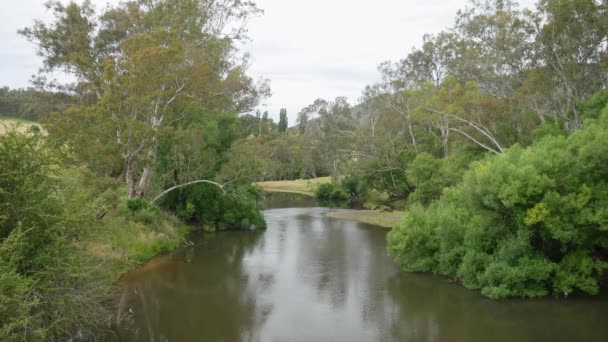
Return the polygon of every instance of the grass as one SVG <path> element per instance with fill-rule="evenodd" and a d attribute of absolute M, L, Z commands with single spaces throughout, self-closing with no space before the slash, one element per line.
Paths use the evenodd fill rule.
<path fill-rule="evenodd" d="M 319 184 L 328 183 L 332 182 L 330 177 L 323 177 L 306 180 L 278 181 L 257 182 L 256 185 L 263 189 L 264 191 L 269 192 L 279 192 L 294 193 L 301 194 L 309 196 L 314 196 L 314 190 Z"/>
<path fill-rule="evenodd" d="M 93 236 L 88 250 L 95 256 L 113 259 L 127 265 L 139 264 L 159 254 L 165 253 L 173 250 L 183 243 L 190 230 L 184 223 L 171 213 L 160 211 L 151 223 L 141 219 L 140 215 L 143 211 L 133 213 L 126 208 L 124 202 L 119 205 L 119 208 L 112 211 L 103 219 L 103 226 L 98 229 L 98 234 Z"/>
<path fill-rule="evenodd" d="M 375 210 L 349 210 L 347 211 L 339 211 L 331 212 L 327 214 L 330 217 L 351 220 L 364 223 L 378 226 L 386 228 L 393 228 L 397 223 L 401 222 L 405 211 L 386 212 Z"/>
<path fill-rule="evenodd" d="M 25 133 L 29 131 L 31 127 L 36 126 L 42 129 L 41 125 L 35 122 L 20 119 L 12 118 L 8 118 L 0 116 L 0 135 L 1 135 L 14 130 L 19 133 Z"/>

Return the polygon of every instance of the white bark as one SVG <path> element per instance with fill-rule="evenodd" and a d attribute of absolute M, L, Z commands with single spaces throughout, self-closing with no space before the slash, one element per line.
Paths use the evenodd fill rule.
<path fill-rule="evenodd" d="M 473 128 L 487 137 L 497 150 L 499 154 L 505 151 L 496 137 L 492 134 L 490 130 L 481 124 L 463 118 L 456 115 L 435 110 L 428 108 L 426 108 L 428 111 L 439 114 L 448 116 L 466 124 Z M 474 142 L 479 145 L 481 143 L 470 135 L 466 134 L 465 135 L 463 131 L 449 128 L 462 134 L 466 137 Z M 481 144 L 482 147 L 487 148 L 487 145 Z M 494 152 L 493 149 L 490 151 Z"/>
<path fill-rule="evenodd" d="M 208 180 L 197 180 L 174 186 L 162 192 L 156 197 L 153 199 L 151 203 L 154 203 L 167 194 L 175 190 L 186 187 L 191 185 L 203 183 L 210 184 L 214 185 L 218 187 L 225 193 L 225 189 L 223 188 L 227 185 L 225 184 L 219 184 L 219 183 Z"/>

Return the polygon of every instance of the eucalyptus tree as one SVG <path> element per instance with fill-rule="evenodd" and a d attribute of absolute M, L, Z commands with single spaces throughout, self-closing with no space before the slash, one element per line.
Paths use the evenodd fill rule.
<path fill-rule="evenodd" d="M 535 34 L 535 15 L 529 10 L 520 10 L 516 1 L 508 0 L 471 0 L 471 6 L 458 12 L 454 29 L 461 42 L 462 50 L 467 51 L 461 55 L 457 68 L 462 70 L 453 74 L 460 74 L 464 77 L 463 81 L 475 80 L 483 91 L 499 99 L 508 99 L 524 81 L 525 71 L 536 67 L 537 60 L 534 54 Z"/>
<path fill-rule="evenodd" d="M 542 61 L 543 71 L 540 78 L 551 86 L 545 94 L 551 110 L 548 114 L 564 121 L 567 129 L 571 131 L 581 128 L 582 120 L 577 104 L 608 85 L 608 66 L 605 59 L 608 54 L 608 5 L 607 1 L 579 0 L 570 1 L 560 0 L 541 0 L 538 4 L 538 17 L 536 42 L 538 56 Z"/>
<path fill-rule="evenodd" d="M 309 113 L 306 112 L 306 111 L 302 111 L 298 113 L 297 121 L 298 131 L 300 135 L 301 135 L 305 134 L 307 127 L 309 117 Z"/>
<path fill-rule="evenodd" d="M 334 180 L 337 180 L 339 173 L 339 162 L 352 157 L 355 150 L 353 144 L 355 140 L 358 123 L 352 112 L 352 108 L 345 97 L 339 97 L 334 100 L 329 102 L 322 99 L 317 99 L 310 105 L 301 110 L 299 117 L 306 117 L 306 121 L 305 138 L 309 140 L 314 159 L 320 161 L 330 172 Z"/>
<path fill-rule="evenodd" d="M 405 82 L 401 82 L 404 85 L 415 83 L 427 82 L 433 84 L 437 89 L 447 76 L 456 74 L 457 63 L 463 54 L 460 48 L 460 44 L 459 37 L 453 33 L 444 31 L 436 35 L 431 35 L 427 34 L 423 36 L 423 43 L 420 49 L 414 48 L 407 57 L 399 62 L 397 71 Z"/>
<path fill-rule="evenodd" d="M 62 71 L 72 75 L 75 81 L 62 86 L 83 98 L 82 105 L 53 116 L 48 119 L 50 135 L 62 139 L 83 162 L 94 166 L 99 159 L 111 160 L 110 167 L 101 166 L 95 171 L 125 178 L 129 197 L 143 196 L 149 188 L 156 161 L 159 140 L 177 124 L 192 119 L 193 113 L 240 112 L 249 111 L 268 90 L 264 84 L 256 84 L 245 73 L 246 60 L 239 57 L 234 43 L 245 38 L 246 24 L 251 17 L 259 14 L 260 10 L 250 1 L 213 0 L 137 0 L 124 2 L 99 12 L 86 0 L 82 4 L 54 1 L 47 4 L 54 14 L 51 22 L 36 21 L 33 26 L 20 32 L 38 45 L 38 54 L 45 60 L 42 72 Z M 90 151 L 91 146 L 103 147 L 96 151 Z M 84 127 L 82 132 L 74 127 Z"/>

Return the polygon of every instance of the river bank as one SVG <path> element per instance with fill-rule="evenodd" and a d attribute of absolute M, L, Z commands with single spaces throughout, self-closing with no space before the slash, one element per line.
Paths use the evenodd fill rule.
<path fill-rule="evenodd" d="M 402 220 L 405 211 L 362 210 L 341 210 L 327 213 L 329 217 L 344 219 L 379 226 L 385 228 L 391 228 Z M 270 193 L 287 193 L 298 194 L 313 197 L 315 196 L 314 192 L 316 187 L 321 184 L 331 183 L 330 177 L 323 177 L 307 180 L 279 181 L 258 182 L 254 183 L 264 191 Z M 365 207 L 375 207 L 374 203 Z"/>

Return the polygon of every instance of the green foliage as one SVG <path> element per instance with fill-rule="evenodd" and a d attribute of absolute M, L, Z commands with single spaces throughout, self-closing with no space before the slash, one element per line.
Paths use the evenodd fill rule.
<path fill-rule="evenodd" d="M 20 338 L 27 324 L 27 320 L 31 320 L 30 324 L 36 327 L 39 323 L 39 318 L 29 315 L 33 308 L 38 302 L 38 298 L 29 298 L 29 290 L 32 280 L 22 276 L 9 267 L 3 265 L 0 269 L 0 339 L 6 341 L 16 340 Z M 41 340 L 44 335 L 35 328 L 31 331 L 27 332 L 32 340 Z"/>
<path fill-rule="evenodd" d="M 341 187 L 346 191 L 351 201 L 351 202 L 362 203 L 368 198 L 369 194 L 369 185 L 366 178 L 362 177 L 352 174 L 350 174 L 342 178 L 340 182 Z"/>
<path fill-rule="evenodd" d="M 76 188 L 58 178 L 60 174 L 56 167 L 54 153 L 43 143 L 38 135 L 22 135 L 10 133 L 0 137 L 0 195 L 2 199 L 0 207 L 0 278 L 3 289 L 0 301 L 5 303 L 0 310 L 0 336 L 7 340 L 20 339 L 32 340 L 57 339 L 85 316 L 101 321 L 101 302 L 94 303 L 88 302 L 99 299 L 95 294 L 104 292 L 93 286 L 87 288 L 79 285 L 96 281 L 98 273 L 84 270 L 92 266 L 74 242 L 86 234 L 82 227 L 94 226 L 93 215 L 87 217 L 71 209 L 86 211 Z"/>
<path fill-rule="evenodd" d="M 375 158 L 364 164 L 356 165 L 360 168 L 359 172 L 366 174 L 366 177 L 369 188 L 388 195 L 390 199 L 407 199 L 413 190 L 413 188 L 408 179 L 405 171 L 416 155 L 410 150 L 405 150 L 397 156 L 391 158 L 383 157 Z M 386 165 L 383 159 L 388 160 L 390 164 Z"/>
<path fill-rule="evenodd" d="M 127 207 L 133 216 L 134 221 L 150 226 L 153 226 L 159 223 L 161 214 L 160 209 L 156 206 L 152 204 L 141 198 L 135 199 L 126 199 L 127 203 L 126 202 Z"/>
<path fill-rule="evenodd" d="M 53 214 L 60 210 L 52 200 L 55 182 L 52 176 L 57 172 L 51 167 L 57 159 L 53 151 L 43 144 L 39 135 L 22 135 L 12 132 L 5 135 L 0 136 L 0 214 L 0 240 L 7 238 L 20 222 L 26 225 L 35 227 L 44 233 L 53 219 Z"/>
<path fill-rule="evenodd" d="M 104 219 L 104 224 L 97 233 L 95 237 L 96 244 L 99 244 L 102 249 L 99 253 L 116 258 L 118 263 L 129 265 L 146 261 L 156 255 L 169 252 L 175 249 L 183 242 L 189 231 L 179 220 L 163 214 L 159 222 L 152 227 L 138 220 L 137 216 L 133 217 L 119 213 Z"/>
<path fill-rule="evenodd" d="M 557 125 L 551 122 L 546 122 L 538 127 L 532 131 L 532 135 L 534 140 L 540 140 L 546 136 L 566 136 L 568 133 Z"/>
<path fill-rule="evenodd" d="M 158 192 L 175 185 L 186 183 L 191 180 L 210 179 L 217 179 L 219 183 L 230 182 L 226 194 L 216 186 L 205 184 L 195 184 L 171 192 L 163 198 L 162 207 L 174 211 L 182 220 L 202 226 L 210 230 L 236 228 L 248 228 L 252 225 L 262 228 L 265 224 L 257 202 L 257 193 L 248 178 L 242 176 L 252 174 L 262 167 L 258 161 L 251 158 L 252 154 L 246 150 L 246 145 L 232 146 L 238 135 L 238 121 L 235 114 L 227 113 L 205 113 L 200 106 L 188 105 L 189 110 L 198 111 L 200 121 L 183 122 L 174 135 L 163 140 L 159 149 L 155 182 L 158 187 Z M 148 223 L 154 218 L 155 206 L 136 213 L 136 216 Z"/>
<path fill-rule="evenodd" d="M 600 117 L 601 112 L 608 106 L 608 90 L 604 90 L 597 93 L 589 99 L 585 101 L 581 101 L 578 105 L 580 106 L 580 110 L 584 118 L 596 119 Z"/>
<path fill-rule="evenodd" d="M 446 177 L 445 178 L 442 171 L 443 161 L 425 153 L 422 153 L 417 155 L 406 171 L 407 178 L 415 190 L 414 191 L 409 198 L 412 203 L 420 203 L 426 206 L 432 201 L 437 199 L 441 196 L 442 190 L 447 184 Z"/>
<path fill-rule="evenodd" d="M 280 110 L 280 119 L 278 125 L 278 129 L 279 133 L 284 133 L 287 131 L 288 125 L 287 111 L 284 108 Z"/>
<path fill-rule="evenodd" d="M 121 201 L 120 196 L 124 191 L 114 180 L 96 177 L 84 169 L 61 169 L 55 151 L 38 135 L 9 133 L 0 137 L 0 341 L 20 341 L 65 340 L 78 333 L 89 339 L 110 327 L 111 309 L 105 306 L 114 280 L 132 265 L 156 254 L 174 249 L 182 242 L 187 230 L 181 228 L 178 220 L 160 212 L 144 200 Z M 151 212 L 154 216 L 154 232 L 147 223 Z"/>
<path fill-rule="evenodd" d="M 223 131 L 225 118 L 217 113 L 228 113 L 236 123 L 236 113 L 251 111 L 269 91 L 265 83 L 256 84 L 246 74 L 245 65 L 236 52 L 237 42 L 244 38 L 245 23 L 260 12 L 254 3 L 247 1 L 227 2 L 180 0 L 176 1 L 138 1 L 111 5 L 97 13 L 90 2 L 62 4 L 59 0 L 47 4 L 53 19 L 37 22 L 19 32 L 35 43 L 46 67 L 42 71 L 50 72 L 58 69 L 70 73 L 76 82 L 65 86 L 76 94 L 78 105 L 45 117 L 50 138 L 69 150 L 77 163 L 84 164 L 98 175 L 109 175 L 125 179 L 127 197 L 142 197 L 149 193 L 158 161 L 159 143 L 163 140 L 180 142 L 203 130 L 211 134 L 216 133 L 214 140 L 229 147 L 237 132 Z M 232 33 L 227 37 L 220 33 L 229 28 Z"/>
<path fill-rule="evenodd" d="M 65 93 L 59 92 L 50 92 L 37 90 L 32 88 L 24 89 L 11 89 L 7 87 L 0 87 L 0 117 L 2 116 L 33 121 L 37 121 L 41 118 L 55 111 L 65 110 L 74 99 Z"/>
<path fill-rule="evenodd" d="M 315 196 L 319 199 L 327 201 L 344 201 L 349 199 L 349 195 L 347 191 L 340 185 L 335 183 L 323 183 L 318 186 L 315 190 Z"/>
<path fill-rule="evenodd" d="M 170 194 L 163 200 L 163 205 L 175 211 L 178 216 L 185 221 L 199 224 L 207 230 L 246 229 L 253 225 L 259 228 L 265 228 L 266 225 L 257 200 L 259 191 L 251 184 L 243 184 L 234 186 L 224 193 L 215 186 L 204 184 L 198 184 L 181 189 Z"/>
<path fill-rule="evenodd" d="M 446 190 L 444 196 L 426 209 L 420 206 L 412 206 L 404 222 L 396 227 L 388 236 L 389 252 L 405 270 L 437 273 L 458 279 L 467 287 L 480 290 L 485 295 L 493 298 L 516 297 L 533 297 L 581 291 L 593 294 L 598 293 L 603 273 L 608 267 L 608 173 L 608 128 L 606 111 L 598 121 L 588 120 L 582 130 L 570 136 L 547 136 L 526 149 L 514 146 L 503 154 L 473 164 L 472 169 L 466 172 L 461 183 Z M 428 156 L 423 156 L 425 163 L 414 170 L 414 182 L 426 180 L 433 186 L 433 168 L 440 169 Z"/>

